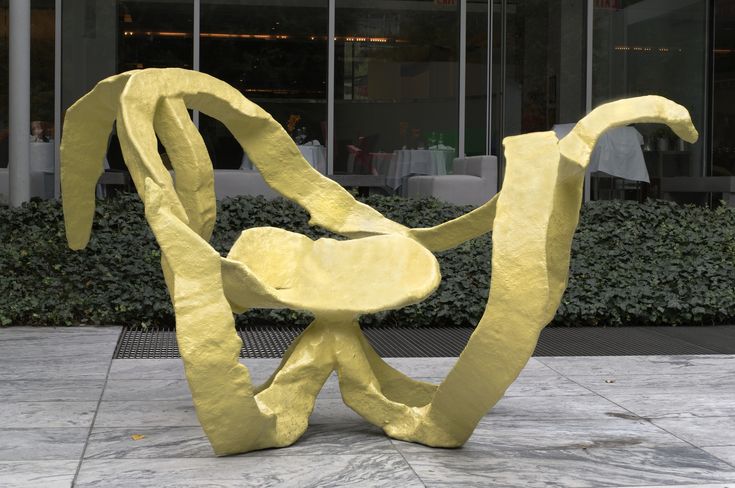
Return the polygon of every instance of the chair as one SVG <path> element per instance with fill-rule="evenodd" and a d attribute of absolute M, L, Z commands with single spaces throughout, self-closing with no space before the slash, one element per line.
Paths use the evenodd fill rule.
<path fill-rule="evenodd" d="M 377 175 L 377 171 L 372 163 L 370 155 L 377 143 L 379 136 L 377 133 L 369 136 L 360 136 L 356 145 L 348 145 L 347 148 L 349 153 L 348 162 L 348 173 L 368 174 Z"/>
<path fill-rule="evenodd" d="M 407 182 L 406 195 L 413 198 L 427 197 L 431 196 L 443 201 L 457 205 L 469 205 L 478 206 L 488 201 L 498 191 L 497 168 L 497 160 L 495 156 L 485 155 L 487 156 L 474 156 L 454 159 L 453 166 L 453 174 L 447 175 L 426 175 L 409 177 Z"/>

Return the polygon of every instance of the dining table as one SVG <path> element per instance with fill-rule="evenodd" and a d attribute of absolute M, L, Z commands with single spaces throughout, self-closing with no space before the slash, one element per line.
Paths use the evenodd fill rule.
<path fill-rule="evenodd" d="M 415 149 L 401 149 L 393 151 L 390 158 L 385 157 L 385 153 L 377 153 L 378 157 L 373 156 L 373 164 L 377 170 L 378 174 L 386 176 L 386 185 L 396 190 L 404 185 L 406 179 L 412 175 L 445 175 L 451 172 L 451 168 L 455 153 L 454 148 L 443 148 Z"/>
<path fill-rule="evenodd" d="M 309 144 L 297 145 L 297 147 L 306 161 L 313 167 L 322 174 L 326 174 L 327 166 L 327 158 L 326 147 L 319 144 L 311 143 Z M 243 152 L 240 168 L 241 170 L 252 171 L 255 169 L 246 152 Z"/>
<path fill-rule="evenodd" d="M 641 146 L 645 143 L 643 137 L 637 129 L 631 126 L 613 128 L 605 131 L 598 140 L 592 153 L 587 171 L 590 173 L 601 172 L 612 176 L 629 180 L 650 183 L 649 175 Z M 552 127 L 558 139 L 561 139 L 569 133 L 575 124 L 557 124 Z"/>

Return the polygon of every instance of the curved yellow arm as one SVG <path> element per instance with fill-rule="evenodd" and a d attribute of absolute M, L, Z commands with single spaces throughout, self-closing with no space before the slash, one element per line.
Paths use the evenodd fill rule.
<path fill-rule="evenodd" d="M 69 246 L 73 249 L 82 249 L 87 245 L 90 235 L 95 207 L 95 194 L 97 181 L 104 171 L 103 163 L 107 149 L 107 145 L 116 116 L 120 94 L 135 70 L 105 79 L 96 85 L 94 89 L 85 95 L 68 109 L 65 115 L 63 135 L 60 148 L 62 162 L 60 170 L 66 233 Z"/>
<path fill-rule="evenodd" d="M 662 97 L 640 97 L 621 101 L 599 107 L 582 120 L 566 138 L 558 142 L 553 132 L 526 134 L 505 139 L 506 172 L 502 191 L 498 198 L 493 234 L 492 278 L 488 302 L 484 314 L 455 366 L 436 391 L 421 423 L 413 434 L 393 433 L 396 437 L 436 445 L 460 445 L 465 442 L 480 419 L 501 397 L 520 372 L 532 354 L 541 330 L 553 318 L 567 284 L 572 237 L 578 223 L 585 169 L 589 161 L 589 152 L 605 129 L 633 122 L 654 122 L 667 124 L 688 141 L 696 141 L 696 133 L 686 109 Z"/>
<path fill-rule="evenodd" d="M 456 247 L 462 243 L 476 238 L 491 231 L 494 223 L 499 194 L 495 194 L 488 202 L 464 215 L 454 219 L 430 228 L 419 228 L 409 229 L 408 235 L 435 253 Z"/>
<path fill-rule="evenodd" d="M 155 136 L 149 125 L 159 101 L 165 99 L 181 99 L 190 108 L 222 121 L 242 146 L 267 183 L 278 192 L 302 206 L 311 214 L 311 223 L 347 235 L 361 236 L 376 233 L 406 233 L 406 228 L 389 220 L 372 208 L 358 202 L 338 184 L 322 175 L 306 162 L 293 141 L 272 117 L 229 85 L 206 74 L 175 69 L 145 70 L 130 78 L 120 98 L 121 109 L 117 120 L 127 148 L 126 160 L 131 167 L 146 169 L 136 174 L 130 171 L 139 189 L 143 176 L 156 176 L 162 166 L 155 150 Z M 157 184 L 162 181 L 154 177 Z"/>
<path fill-rule="evenodd" d="M 216 218 L 216 203 L 213 168 L 204 142 L 199 132 L 192 122 L 186 107 L 181 99 L 164 99 L 159 102 L 154 118 L 154 129 L 165 148 L 175 172 L 175 190 L 188 218 L 190 228 L 205 240 L 210 240 Z"/>

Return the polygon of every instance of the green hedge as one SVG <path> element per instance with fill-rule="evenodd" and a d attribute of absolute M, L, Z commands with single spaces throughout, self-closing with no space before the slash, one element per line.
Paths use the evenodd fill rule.
<path fill-rule="evenodd" d="M 574 242 L 569 286 L 553 324 L 573 326 L 669 325 L 733 323 L 735 316 L 735 209 L 720 207 L 714 210 L 659 201 L 645 202 L 593 202 L 585 205 Z M 0 321 L 1 325 L 135 324 L 168 326 L 174 323 L 160 268 L 160 252 L 144 219 L 142 204 L 136 195 L 123 195 L 98 202 L 92 239 L 86 251 L 72 252 L 66 247 L 60 203 L 53 201 L 35 201 L 16 209 L 0 208 Z M 441 287 L 422 304 L 362 318 L 364 323 L 390 326 L 475 325 L 487 300 L 491 246 L 489 235 L 438 255 L 443 275 Z M 308 226 L 306 213 L 286 200 L 267 201 L 258 197 L 240 197 L 219 202 L 218 219 L 212 243 L 224 255 L 243 228 L 272 225 L 315 237 L 331 236 L 328 232 Z M 411 200 L 372 196 L 364 201 L 394 220 L 413 227 L 434 225 L 460 215 L 468 210 L 432 200 Z M 307 324 L 310 317 L 295 311 L 253 310 L 236 318 L 240 324 Z"/>

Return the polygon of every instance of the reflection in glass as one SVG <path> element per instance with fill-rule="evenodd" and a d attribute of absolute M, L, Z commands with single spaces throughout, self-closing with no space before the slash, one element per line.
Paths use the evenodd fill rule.
<path fill-rule="evenodd" d="M 557 125 L 576 122 L 585 113 L 585 0 L 512 0 L 503 2 L 496 0 L 494 4 L 493 53 L 493 116 L 492 153 L 502 156 L 501 142 L 504 137 L 531 132 L 552 130 Z"/>
<path fill-rule="evenodd" d="M 684 2 L 655 2 L 639 0 L 621 0 L 616 2 L 607 2 L 594 8 L 593 63 L 593 107 L 614 99 L 652 94 L 664 96 L 685 106 L 690 112 L 696 128 L 704 128 L 704 93 L 706 29 L 706 0 L 695 0 Z M 592 180 L 593 198 L 642 198 L 646 196 L 660 196 L 659 190 L 660 178 L 675 176 L 703 176 L 702 151 L 702 139 L 694 145 L 685 144 L 668 129 L 657 125 L 637 124 L 636 128 L 642 136 L 643 153 L 651 182 L 650 186 L 630 181 L 599 177 Z M 676 198 L 688 199 L 687 195 L 677 194 Z"/>
<path fill-rule="evenodd" d="M 31 121 L 35 121 L 37 130 L 43 130 L 37 137 L 41 140 L 48 140 L 54 137 L 54 84 L 55 4 L 54 0 L 32 0 L 31 6 Z"/>
<path fill-rule="evenodd" d="M 585 0 L 517 0 L 506 5 L 506 59 L 504 89 L 504 110 L 503 137 L 524 133 L 550 130 L 555 124 L 576 122 L 584 113 L 584 52 L 586 40 L 584 26 Z"/>
<path fill-rule="evenodd" d="M 465 153 L 468 156 L 488 154 L 487 142 L 488 118 L 488 78 L 488 41 L 489 37 L 488 26 L 488 1 L 470 0 L 467 4 L 466 25 L 467 37 L 466 41 L 465 126 Z"/>
<path fill-rule="evenodd" d="M 417 149 L 440 151 L 435 154 L 423 153 L 429 162 L 420 171 L 437 171 L 456 155 L 458 136 L 458 90 L 459 18 L 457 2 L 438 2 L 431 0 L 400 1 L 387 0 L 378 4 L 339 0 L 336 4 L 335 77 L 335 131 L 334 172 L 371 174 L 391 177 L 390 187 L 399 188 L 403 177 L 394 167 L 400 159 L 419 157 L 420 153 L 399 153 L 395 151 Z"/>
<path fill-rule="evenodd" d="M 502 100 L 504 71 L 503 67 L 504 25 L 504 17 L 503 0 L 492 0 L 491 33 L 492 40 L 491 43 L 491 76 L 490 85 L 491 89 L 490 118 L 491 127 L 490 136 L 490 154 L 498 156 L 500 170 L 502 167 L 502 160 L 501 141 L 503 136 L 502 127 L 502 119 L 503 107 Z M 498 183 L 502 183 L 502 175 L 500 173 Z"/>
<path fill-rule="evenodd" d="M 119 32 L 117 38 L 117 71 L 122 72 L 134 69 L 158 67 L 170 67 L 191 68 L 193 57 L 193 1 L 176 2 L 169 0 L 121 0 L 117 2 L 118 8 L 117 15 Z"/>
<path fill-rule="evenodd" d="M 321 170 L 325 170 L 326 150 L 327 93 L 328 53 L 327 49 L 328 5 L 327 0 L 309 1 L 305 0 L 262 2 L 250 0 L 231 1 L 219 0 L 201 0 L 201 70 L 233 85 L 247 97 L 262 107 L 284 126 L 298 144 L 320 144 L 318 148 L 305 148 L 301 151 Z M 243 150 L 220 122 L 202 115 L 200 127 L 216 168 L 239 168 L 243 162 Z"/>
<path fill-rule="evenodd" d="M 9 150 L 9 101 L 8 97 L 9 83 L 8 73 L 9 55 L 9 43 L 8 0 L 0 0 L 0 168 L 6 168 L 8 164 Z"/>
<path fill-rule="evenodd" d="M 174 67 L 191 68 L 193 56 L 193 0 L 183 1 L 161 0 L 92 0 L 83 2 L 63 2 L 62 21 L 62 112 L 72 103 L 92 88 L 98 81 L 114 74 L 132 69 L 155 67 Z"/>
<path fill-rule="evenodd" d="M 31 5 L 31 116 L 39 141 L 50 141 L 54 136 L 54 43 L 55 29 L 53 0 L 32 0 Z M 9 5 L 8 0 L 0 0 L 0 167 L 5 168 L 8 164 L 9 89 L 8 69 L 9 61 L 8 43 L 9 39 L 8 11 Z M 45 168 L 53 167 L 53 160 L 43 162 Z M 53 152 L 44 151 L 44 154 L 53 158 Z M 27 127 L 28 134 L 31 135 L 31 127 Z"/>
<path fill-rule="evenodd" d="M 193 64 L 193 0 L 90 0 L 82 2 L 71 1 L 62 3 L 62 58 L 61 105 L 62 115 L 69 106 L 90 90 L 101 80 L 112 75 L 129 70 L 156 67 L 172 67 L 191 68 Z M 112 134 L 106 162 L 111 169 L 124 170 L 125 166 L 116 136 Z"/>
<path fill-rule="evenodd" d="M 735 0 L 717 0 L 715 4 L 714 31 L 713 77 L 712 169 L 712 176 L 735 176 Z"/>

